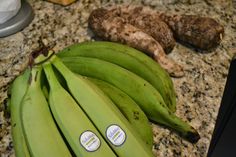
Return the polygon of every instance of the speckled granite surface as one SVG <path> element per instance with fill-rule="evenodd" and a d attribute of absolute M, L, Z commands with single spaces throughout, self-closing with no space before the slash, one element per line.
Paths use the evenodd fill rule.
<path fill-rule="evenodd" d="M 209 145 L 225 84 L 229 66 L 230 60 L 236 51 L 236 3 L 231 3 L 226 0 L 204 0 L 169 0 L 157 1 L 147 0 L 137 1 L 126 0 L 125 2 L 150 6 L 157 10 L 177 13 L 196 14 L 213 17 L 225 26 L 225 35 L 221 44 L 215 49 L 210 52 L 197 50 L 178 44 L 169 56 L 184 66 L 186 75 L 182 78 L 178 79 L 173 79 L 178 96 L 177 115 L 189 122 L 199 131 L 201 138 L 197 144 L 191 144 L 169 130 L 157 125 L 153 125 L 154 136 L 155 142 L 153 151 L 156 156 L 165 157 L 205 157 Z M 43 1 L 31 0 L 30 2 L 35 12 L 35 17 L 32 23 L 20 33 L 4 38 L 0 38 L 0 103 L 2 103 L 0 109 L 0 151 L 1 157 L 14 157 L 10 133 L 10 118 L 4 113 L 7 95 L 8 84 L 12 81 L 27 64 L 27 57 L 30 52 L 38 47 L 38 42 L 41 37 L 46 44 L 54 42 L 56 45 L 54 49 L 57 51 L 71 44 L 93 39 L 93 35 L 87 28 L 87 19 L 92 9 L 102 6 L 124 3 L 120 0 L 80 0 L 70 6 L 64 7 Z"/>

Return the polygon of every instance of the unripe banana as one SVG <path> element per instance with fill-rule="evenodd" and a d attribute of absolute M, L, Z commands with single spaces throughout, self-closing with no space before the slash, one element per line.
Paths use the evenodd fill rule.
<path fill-rule="evenodd" d="M 87 78 L 100 88 L 114 103 L 119 109 L 126 118 L 130 123 L 133 128 L 137 131 L 145 143 L 151 148 L 153 147 L 153 137 L 152 128 L 145 114 L 141 109 L 135 102 L 135 101 L 131 99 L 128 95 L 119 89 L 104 81 L 92 78 Z"/>
<path fill-rule="evenodd" d="M 13 141 L 13 145 L 16 157 L 30 157 L 29 151 L 27 147 L 25 139 L 23 134 L 23 130 L 20 119 L 20 114 L 21 102 L 25 94 L 28 87 L 28 83 L 30 75 L 30 70 L 28 69 L 26 69 L 23 74 L 19 75 L 13 82 L 11 86 L 11 96 L 10 105 L 11 121 L 12 137 Z"/>
<path fill-rule="evenodd" d="M 100 41 L 94 42 L 86 42 L 78 44 L 73 45 L 66 48 L 57 54 L 60 58 L 70 57 L 74 57 L 78 56 L 85 57 L 97 58 L 116 64 L 129 70 L 143 78 L 153 85 L 160 93 L 169 109 L 174 113 L 176 109 L 176 96 L 175 91 L 172 80 L 167 72 L 156 62 L 146 55 L 139 51 L 133 48 L 123 45 L 116 43 Z"/>
<path fill-rule="evenodd" d="M 72 58 L 64 58 L 62 59 L 65 65 L 74 72 L 78 73 L 78 74 L 103 80 L 115 86 L 123 91 L 131 97 L 142 109 L 151 121 L 165 125 L 173 129 L 188 140 L 193 143 L 198 141 L 200 137 L 198 133 L 195 129 L 185 122 L 166 109 L 165 104 L 157 90 L 149 83 L 140 77 L 133 73 L 117 65 L 108 62 L 93 58 L 81 57 L 76 57 Z"/>
<path fill-rule="evenodd" d="M 122 114 L 119 110 L 107 96 L 95 85 L 89 81 L 80 77 L 80 78 L 69 70 L 55 55 L 52 59 L 52 63 L 63 76 L 67 84 L 67 86 L 70 92 L 81 107 L 86 113 L 93 122 L 96 127 L 100 132 L 118 156 L 125 157 L 129 157 L 133 156 L 138 157 L 149 157 L 153 156 L 152 151 L 147 147 L 138 134 L 130 125 L 126 118 Z"/>
<path fill-rule="evenodd" d="M 23 127 L 23 131 L 29 151 L 30 151 L 30 156 L 35 157 L 71 157 L 71 154 L 63 140 L 63 139 L 59 132 L 51 114 L 49 108 L 48 104 L 45 98 L 41 89 L 41 75 L 42 67 L 33 67 L 31 71 L 31 78 L 29 81 L 29 86 L 25 95 L 22 101 L 21 112 L 21 122 Z"/>
<path fill-rule="evenodd" d="M 83 111 L 69 93 L 61 86 L 56 77 L 53 71 L 51 64 L 47 63 L 44 66 L 44 70 L 50 87 L 49 96 L 49 103 L 54 117 L 62 133 L 66 139 L 76 156 L 81 157 L 115 157 L 116 155 L 102 137 L 89 119 Z"/>

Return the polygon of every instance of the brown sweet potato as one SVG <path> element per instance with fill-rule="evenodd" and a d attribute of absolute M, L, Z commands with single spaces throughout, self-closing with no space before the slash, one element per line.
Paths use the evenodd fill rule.
<path fill-rule="evenodd" d="M 180 77 L 184 75 L 182 67 L 166 56 L 166 55 L 163 49 L 159 43 L 152 37 L 141 30 L 130 24 L 124 19 L 118 16 L 114 16 L 114 14 L 109 14 L 111 13 L 107 10 L 102 8 L 94 10 L 90 15 L 89 20 L 89 26 L 93 31 L 96 35 L 103 39 L 118 42 L 123 43 L 142 51 L 153 57 L 170 75 L 176 77 Z"/>

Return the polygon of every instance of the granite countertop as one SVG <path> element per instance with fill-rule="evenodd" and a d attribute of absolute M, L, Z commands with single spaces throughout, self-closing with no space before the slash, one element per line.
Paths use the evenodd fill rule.
<path fill-rule="evenodd" d="M 7 91 L 9 84 L 27 65 L 28 55 L 39 46 L 39 40 L 42 39 L 45 44 L 55 43 L 54 51 L 58 51 L 71 44 L 93 39 L 93 34 L 87 27 L 87 18 L 92 10 L 99 7 L 104 6 L 124 3 L 122 2 L 146 5 L 160 11 L 180 14 L 182 13 L 191 14 L 195 14 L 212 17 L 225 26 L 225 35 L 221 43 L 216 49 L 210 51 L 202 51 L 189 47 L 178 44 L 169 56 L 184 66 L 186 75 L 183 78 L 173 79 L 178 98 L 177 109 L 177 115 L 188 122 L 199 131 L 201 138 L 197 144 L 192 144 L 184 140 L 173 132 L 161 126 L 152 124 L 155 142 L 153 151 L 156 156 L 165 157 L 202 157 L 206 156 L 210 141 L 212 135 L 228 72 L 230 60 L 236 51 L 235 47 L 236 45 L 236 3 L 228 0 L 162 0 L 158 1 L 148 0 L 80 0 L 67 7 L 64 7 L 43 1 L 33 0 L 29 0 L 35 12 L 35 17 L 33 21 L 27 28 L 16 34 L 4 38 L 0 38 L 0 129 L 0 157 L 15 157 L 10 134 L 10 116 L 6 113 L 7 95 Z"/>

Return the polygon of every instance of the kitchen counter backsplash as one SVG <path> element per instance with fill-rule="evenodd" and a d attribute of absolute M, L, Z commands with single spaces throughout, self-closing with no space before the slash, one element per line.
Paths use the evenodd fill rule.
<path fill-rule="evenodd" d="M 35 13 L 35 17 L 32 23 L 22 31 L 14 35 L 0 39 L 0 140 L 0 151 L 1 157 L 15 157 L 14 153 L 12 141 L 10 133 L 10 116 L 5 113 L 7 101 L 7 92 L 10 82 L 27 66 L 28 56 L 32 51 L 38 48 L 40 38 L 46 44 L 50 44 L 55 43 L 54 51 L 58 51 L 71 44 L 90 40 L 94 40 L 93 34 L 87 27 L 87 20 L 89 15 L 92 10 L 99 7 L 125 3 L 140 4 L 151 7 L 156 10 L 170 13 L 183 14 L 194 14 L 212 17 L 222 24 L 225 28 L 225 34 L 221 43 L 218 47 L 210 51 L 203 51 L 182 45 L 178 43 L 172 52 L 168 55 L 179 63 L 182 64 L 185 70 L 185 75 L 183 78 L 173 79 L 177 95 L 177 115 L 189 122 L 195 128 L 199 131 L 201 138 L 197 144 L 192 144 L 184 140 L 173 132 L 161 126 L 152 124 L 153 128 L 155 142 L 153 149 L 155 156 L 166 157 L 205 157 L 209 146 L 221 100 L 228 72 L 229 64 L 232 57 L 236 52 L 236 4 L 226 0 L 164 0 L 156 1 L 148 0 L 136 1 L 126 0 L 80 0 L 66 7 L 50 3 L 45 1 L 32 0 L 30 1 Z"/>

